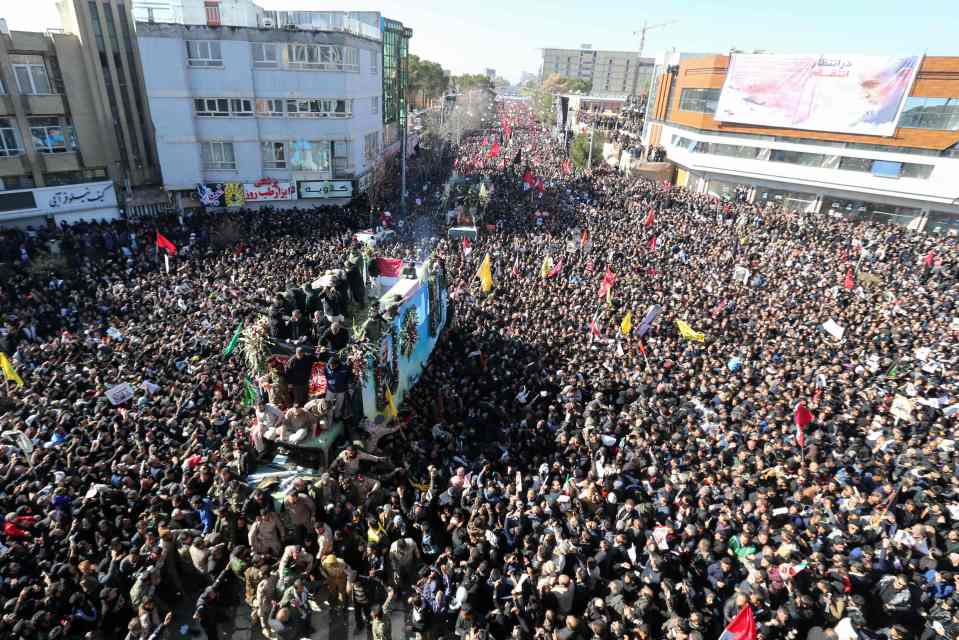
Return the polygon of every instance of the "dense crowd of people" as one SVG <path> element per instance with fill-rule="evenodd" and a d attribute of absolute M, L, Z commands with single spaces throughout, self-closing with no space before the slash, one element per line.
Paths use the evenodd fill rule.
<path fill-rule="evenodd" d="M 185 601 L 207 637 L 217 638 L 225 605 L 246 602 L 255 625 L 265 636 L 294 640 L 313 632 L 315 609 L 352 610 L 352 625 L 376 640 L 401 637 L 391 614 L 403 609 L 408 629 L 426 639 L 623 640 L 715 638 L 747 606 L 764 640 L 950 638 L 959 636 L 959 497 L 956 431 L 959 258 L 955 239 L 714 198 L 598 168 L 569 175 L 560 147 L 519 111 L 504 111 L 503 161 L 488 156 L 491 131 L 470 137 L 456 148 L 460 172 L 489 181 L 480 237 L 466 254 L 427 212 L 403 221 L 388 255 L 412 257 L 430 236 L 449 274 L 450 318 L 427 367 L 392 423 L 365 424 L 361 447 L 350 442 L 321 475 L 293 478 L 271 492 L 244 482 L 262 456 L 250 433 L 301 415 L 302 391 L 256 379 L 258 406 L 245 404 L 245 361 L 221 355 L 238 323 L 270 313 L 284 340 L 330 348 L 344 299 L 329 290 L 295 314 L 274 296 L 341 266 L 367 213 L 350 209 L 237 212 L 2 234 L 1 348 L 24 385 L 6 381 L 1 412 L 0 638 L 174 638 L 174 615 Z M 172 274 L 165 273 L 152 245 L 157 227 L 179 247 Z M 485 255 L 492 259 L 494 287 L 484 294 L 475 276 Z M 135 396 L 115 407 L 105 391 L 130 381 Z M 442 176 L 424 176 L 424 201 L 438 202 Z M 797 431 L 796 406 L 813 417 Z M 542 189 L 522 179 L 529 172 L 542 180 Z"/>

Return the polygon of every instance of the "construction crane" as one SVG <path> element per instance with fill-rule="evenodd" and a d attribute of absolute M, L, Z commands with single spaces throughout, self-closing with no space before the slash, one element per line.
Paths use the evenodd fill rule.
<path fill-rule="evenodd" d="M 640 37 L 638 56 L 641 60 L 644 51 L 646 35 L 647 31 L 654 29 L 668 26 L 680 22 L 677 20 L 673 20 L 653 25 L 648 25 L 645 20 L 641 29 L 633 32 L 633 35 L 639 35 Z"/>

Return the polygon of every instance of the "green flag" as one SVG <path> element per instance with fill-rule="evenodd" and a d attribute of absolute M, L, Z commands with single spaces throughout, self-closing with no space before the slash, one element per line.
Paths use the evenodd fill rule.
<path fill-rule="evenodd" d="M 244 377 L 244 385 L 242 403 L 244 406 L 251 407 L 255 405 L 256 403 L 257 394 L 248 377 Z"/>
<path fill-rule="evenodd" d="M 242 334 L 243 324 L 241 321 L 225 349 L 222 355 L 223 358 L 228 358 L 236 348 L 238 346 L 240 338 Z"/>

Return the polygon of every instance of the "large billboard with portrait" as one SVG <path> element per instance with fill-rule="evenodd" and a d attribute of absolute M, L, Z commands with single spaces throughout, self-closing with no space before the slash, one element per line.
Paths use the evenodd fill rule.
<path fill-rule="evenodd" d="M 717 121 L 773 127 L 880 136 L 893 136 L 900 114 L 922 61 L 921 55 L 902 57 L 849 55 L 755 55 L 733 54 L 714 116 Z"/>

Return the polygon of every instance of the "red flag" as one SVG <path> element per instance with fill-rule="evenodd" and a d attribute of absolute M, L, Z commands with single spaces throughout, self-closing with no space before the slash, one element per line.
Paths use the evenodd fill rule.
<path fill-rule="evenodd" d="M 927 267 L 932 267 L 934 263 L 935 255 L 931 249 L 924 258 L 924 262 Z"/>
<path fill-rule="evenodd" d="M 494 142 L 487 155 L 491 158 L 494 158 L 498 156 L 500 151 L 500 146 L 499 142 Z"/>
<path fill-rule="evenodd" d="M 657 236 L 653 235 L 648 242 L 648 246 L 650 250 L 650 251 L 655 252 L 657 247 Z"/>
<path fill-rule="evenodd" d="M 590 323 L 589 328 L 589 333 L 594 337 L 600 337 L 601 333 L 600 329 L 597 323 L 598 312 L 593 318 Z"/>
<path fill-rule="evenodd" d="M 565 175 L 570 175 L 572 172 L 572 166 L 571 161 L 568 159 L 563 162 L 562 166 L 562 170 Z"/>
<path fill-rule="evenodd" d="M 650 208 L 644 222 L 645 226 L 650 226 L 654 225 L 655 217 L 653 208 Z"/>
<path fill-rule="evenodd" d="M 535 182 L 535 178 L 529 168 L 527 168 L 524 173 L 522 178 L 523 182 L 527 184 L 530 187 L 534 186 Z"/>
<path fill-rule="evenodd" d="M 564 262 L 564 258 L 561 258 L 558 262 L 547 274 L 546 278 L 551 278 L 559 274 L 563 267 Z"/>
<path fill-rule="evenodd" d="M 751 607 L 747 603 L 740 611 L 730 622 L 726 627 L 718 640 L 757 640 L 757 630 L 753 613 Z"/>
<path fill-rule="evenodd" d="M 850 290 L 854 288 L 854 282 L 853 271 L 850 266 L 847 270 L 844 281 L 844 285 L 845 289 Z"/>
<path fill-rule="evenodd" d="M 520 277 L 519 259 L 518 255 L 514 262 L 511 273 L 512 277 Z"/>
<path fill-rule="evenodd" d="M 586 262 L 585 268 L 587 272 L 592 273 L 594 269 L 594 261 L 591 259 Z"/>
<path fill-rule="evenodd" d="M 156 244 L 158 249 L 162 248 L 165 249 L 168 255 L 177 255 L 177 249 L 174 243 L 157 231 Z"/>
<path fill-rule="evenodd" d="M 606 272 L 604 275 L 598 294 L 599 299 L 605 298 L 607 294 L 614 285 L 616 277 L 608 266 Z"/>
<path fill-rule="evenodd" d="M 639 349 L 642 355 L 643 353 L 644 357 L 646 354 L 646 350 L 644 345 L 642 341 L 640 341 L 639 344 Z"/>
<path fill-rule="evenodd" d="M 469 255 L 471 251 L 471 244 L 468 237 L 464 236 L 462 240 L 462 250 L 465 255 Z"/>
<path fill-rule="evenodd" d="M 377 270 L 380 275 L 386 277 L 399 277 L 402 273 L 403 263 L 402 259 L 377 257 L 375 260 Z"/>
<path fill-rule="evenodd" d="M 542 178 L 537 178 L 536 185 L 535 183 L 535 188 L 542 194 L 545 190 L 545 186 L 544 182 Z"/>
<path fill-rule="evenodd" d="M 488 137 L 489 136 L 485 136 L 482 143 L 484 147 L 488 145 L 489 144 Z"/>
<path fill-rule="evenodd" d="M 813 421 L 814 417 L 802 401 L 800 401 L 796 406 L 794 418 L 797 428 L 796 438 L 801 448 L 804 446 L 804 429 Z"/>
<path fill-rule="evenodd" d="M 589 235 L 588 230 L 584 228 L 581 233 L 580 240 L 580 247 L 584 246 L 588 243 L 589 239 Z"/>

